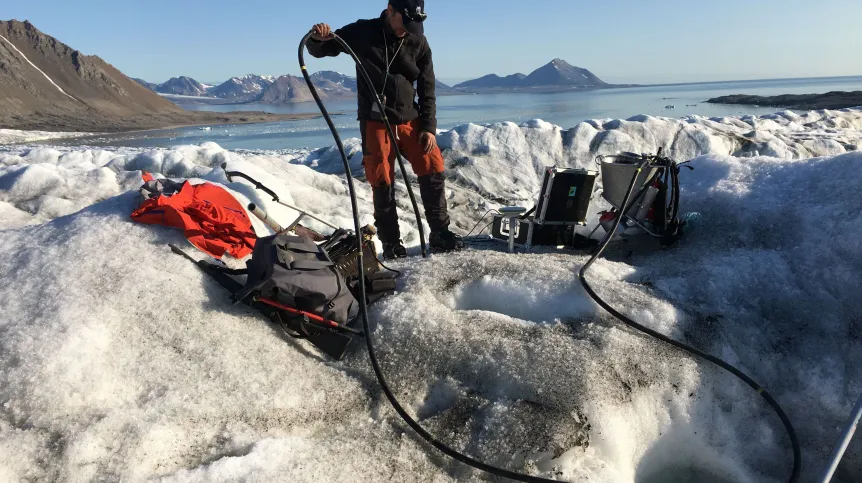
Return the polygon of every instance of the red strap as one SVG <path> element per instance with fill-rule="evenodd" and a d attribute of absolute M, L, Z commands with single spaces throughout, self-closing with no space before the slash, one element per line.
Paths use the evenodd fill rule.
<path fill-rule="evenodd" d="M 142 171 L 142 178 L 144 182 L 148 182 L 154 180 L 154 177 L 149 173 L 145 171 Z"/>
<path fill-rule="evenodd" d="M 320 316 L 293 308 L 272 300 L 263 298 L 259 298 L 258 301 L 266 304 L 297 315 L 302 315 L 307 317 L 312 320 L 323 323 L 332 327 L 337 328 L 341 326 L 338 323 L 321 317 Z"/>

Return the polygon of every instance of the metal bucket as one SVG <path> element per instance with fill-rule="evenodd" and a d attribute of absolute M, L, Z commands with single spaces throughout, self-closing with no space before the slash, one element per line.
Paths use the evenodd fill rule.
<path fill-rule="evenodd" d="M 613 158 L 602 159 L 600 167 L 601 167 L 603 189 L 602 197 L 616 208 L 620 209 L 632 180 L 636 173 L 638 167 L 642 161 L 638 159 L 625 157 Z M 655 174 L 659 168 L 647 167 L 638 176 L 632 196 L 636 196 Z M 628 212 L 627 215 L 634 217 L 640 208 L 640 203 L 636 203 Z"/>

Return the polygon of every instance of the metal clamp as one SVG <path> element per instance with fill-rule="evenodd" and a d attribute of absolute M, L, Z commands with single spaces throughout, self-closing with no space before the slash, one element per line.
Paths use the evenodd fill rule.
<path fill-rule="evenodd" d="M 509 253 L 514 253 L 514 243 L 517 231 L 515 227 L 519 228 L 520 224 L 519 217 L 528 210 L 523 207 L 512 206 L 510 207 L 504 207 L 498 210 L 505 220 L 507 220 L 509 233 L 508 242 L 508 247 Z"/>

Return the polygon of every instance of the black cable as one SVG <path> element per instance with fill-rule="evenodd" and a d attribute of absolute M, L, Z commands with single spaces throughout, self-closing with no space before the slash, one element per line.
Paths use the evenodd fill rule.
<path fill-rule="evenodd" d="M 602 254 L 609 244 L 620 224 L 624 215 L 628 208 L 628 204 L 640 173 L 645 165 L 649 164 L 649 159 L 641 163 L 634 176 L 612 228 L 596 252 L 582 268 L 579 273 L 579 278 L 584 288 L 596 303 L 620 321 L 633 328 L 646 334 L 713 363 L 742 380 L 760 394 L 775 411 L 781 420 L 788 434 L 792 448 L 794 461 L 791 475 L 789 481 L 792 483 L 798 481 L 801 463 L 801 453 L 799 443 L 794 429 L 791 422 L 775 399 L 763 388 L 750 377 L 735 367 L 707 353 L 683 343 L 670 338 L 660 333 L 639 324 L 616 310 L 597 295 L 586 281 L 585 274 L 590 267 Z M 669 166 L 668 169 L 675 170 L 675 166 Z M 677 186 L 676 182 L 672 181 Z"/>
<path fill-rule="evenodd" d="M 405 411 L 396 398 L 386 381 L 377 358 L 369 325 L 366 296 L 365 278 L 362 273 L 363 265 L 361 239 L 357 237 L 359 245 L 359 274 L 358 278 L 360 294 L 360 311 L 365 332 L 365 338 L 371 364 L 383 392 L 397 413 L 419 436 L 449 457 L 480 470 L 498 476 L 529 483 L 559 483 L 559 481 L 527 475 L 492 466 L 474 459 L 451 448 L 431 435 Z M 302 39 L 299 46 L 299 61 L 304 78 L 334 137 L 344 165 L 350 196 L 356 233 L 360 233 L 359 226 L 359 214 L 351 171 L 341 138 L 311 80 L 304 62 L 304 48 L 314 31 L 310 31 Z M 353 58 L 360 72 L 368 85 L 372 85 L 367 73 L 359 59 L 346 42 L 334 33 L 332 38 L 341 45 Z M 394 134 L 387 121 L 387 128 L 394 147 L 396 140 Z M 375 94 L 376 101 L 381 111 L 385 113 L 384 107 Z"/>
<path fill-rule="evenodd" d="M 493 212 L 499 215 L 499 211 L 494 209 L 491 209 L 483 215 L 481 219 L 477 222 L 471 230 L 464 238 L 466 238 L 472 235 L 473 231 L 483 222 L 488 215 L 489 214 Z M 484 229 L 478 233 L 480 234 L 490 225 L 486 225 Z"/>
<path fill-rule="evenodd" d="M 403 275 L 400 271 L 393 269 L 387 266 L 378 260 L 378 264 L 383 268 L 390 272 L 392 272 L 396 274 L 396 279 L 400 278 Z"/>
<path fill-rule="evenodd" d="M 779 405 L 770 394 L 752 379 L 737 368 L 709 354 L 675 340 L 635 322 L 617 311 L 598 296 L 587 283 L 585 276 L 587 271 L 606 249 L 618 228 L 626 211 L 637 180 L 648 160 L 641 163 L 630 185 L 612 229 L 591 259 L 580 269 L 579 278 L 586 291 L 603 308 L 628 326 L 715 364 L 741 379 L 758 392 L 775 411 L 785 426 L 793 449 L 794 461 L 790 482 L 798 481 L 801 463 L 801 453 L 797 437 L 791 422 Z M 403 420 L 426 441 L 445 454 L 460 462 L 494 475 L 525 482 L 555 482 L 559 481 L 517 473 L 492 466 L 476 460 L 453 449 L 433 437 L 407 413 L 394 396 L 385 379 L 376 356 L 368 319 L 364 278 L 361 273 L 363 266 L 361 241 L 359 241 L 359 270 L 360 306 L 367 346 L 372 367 L 386 397 Z M 299 59 L 303 75 L 335 139 L 344 164 L 350 194 L 356 232 L 360 233 L 358 210 L 350 166 L 340 137 L 307 72 L 303 50 L 313 32 L 309 32 L 301 41 L 299 49 Z M 368 85 L 372 85 L 364 68 L 352 49 L 337 35 L 332 36 L 352 56 Z M 384 114 L 388 131 L 394 145 L 397 141 Z M 376 101 L 381 112 L 385 112 L 384 107 L 375 94 Z M 678 179 L 673 179 L 673 189 L 678 191 Z M 672 214 L 676 216 L 678 208 L 678 196 Z M 676 166 L 668 166 L 668 170 L 674 170 Z M 671 178 L 676 178 L 675 173 L 671 173 Z M 399 164 L 403 167 L 399 156 Z"/>
<path fill-rule="evenodd" d="M 491 239 L 487 239 L 481 240 L 477 239 L 475 240 L 471 240 L 470 242 L 471 244 L 482 243 L 490 243 L 498 241 L 496 240 Z M 493 220 L 492 222 L 487 224 L 479 233 L 480 234 L 493 225 Z M 478 233 L 477 236 L 478 238 Z"/>
<path fill-rule="evenodd" d="M 385 110 L 384 106 L 376 92 L 370 77 L 358 57 L 349 45 L 342 39 L 333 33 L 334 40 L 338 42 L 353 59 L 366 84 L 373 95 L 374 100 L 380 110 L 385 125 L 389 136 L 392 142 L 392 149 L 395 150 L 396 156 L 414 212 L 420 237 L 420 247 L 423 258 L 427 258 L 427 250 L 425 241 L 424 228 L 421 221 L 421 217 L 416 199 L 409 180 L 398 144 L 398 140 L 395 135 Z M 303 73 L 306 79 L 307 83 L 311 83 L 304 63 L 302 49 L 305 44 L 300 45 L 300 61 Z M 334 125 L 329 125 L 335 135 L 337 132 Z M 318 102 L 318 106 L 325 110 L 322 102 Z"/>

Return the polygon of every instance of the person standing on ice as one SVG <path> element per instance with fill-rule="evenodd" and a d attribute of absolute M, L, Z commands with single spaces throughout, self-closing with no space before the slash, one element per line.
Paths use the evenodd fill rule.
<path fill-rule="evenodd" d="M 370 77 L 376 94 L 380 97 L 398 140 L 398 147 L 408 160 L 417 176 L 426 218 L 431 230 L 429 241 L 432 250 L 445 252 L 464 248 L 462 238 L 449 230 L 449 219 L 445 194 L 444 161 L 436 140 L 436 113 L 435 78 L 431 50 L 424 34 L 424 0 L 391 0 L 379 18 L 356 21 L 335 31 L 359 57 Z M 383 247 L 384 259 L 407 257 L 400 234 L 394 188 L 396 156 L 380 112 L 370 88 L 357 71 L 358 108 L 365 174 L 372 187 L 376 228 Z M 333 38 L 331 27 L 323 22 L 313 27 L 313 35 L 307 45 L 309 53 L 316 58 L 339 56 L 344 50 Z"/>

